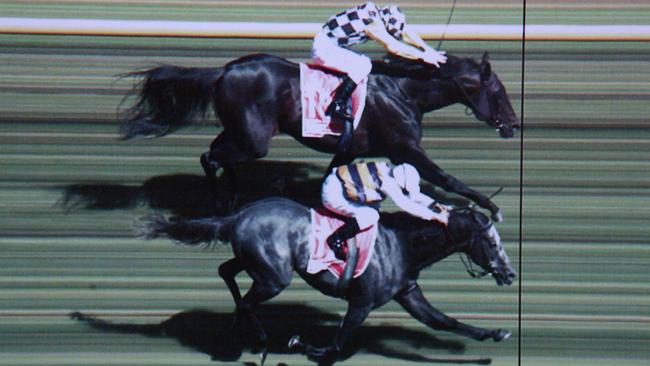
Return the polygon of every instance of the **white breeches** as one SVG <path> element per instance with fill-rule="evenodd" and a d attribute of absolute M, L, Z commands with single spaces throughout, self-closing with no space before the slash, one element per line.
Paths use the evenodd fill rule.
<path fill-rule="evenodd" d="M 372 66 L 371 60 L 367 56 L 359 54 L 345 48 L 336 45 L 334 40 L 330 39 L 326 34 L 320 32 L 315 36 L 312 48 L 312 57 L 315 63 L 346 73 L 354 82 L 358 84 L 370 73 Z"/>
<path fill-rule="evenodd" d="M 351 217 L 355 218 L 360 229 L 363 230 L 378 222 L 379 218 L 379 213 L 375 208 L 350 201 L 345 197 L 342 184 L 334 172 L 326 178 L 323 184 L 321 195 L 321 199 L 324 206 L 328 209 L 336 213 L 346 217 Z"/>

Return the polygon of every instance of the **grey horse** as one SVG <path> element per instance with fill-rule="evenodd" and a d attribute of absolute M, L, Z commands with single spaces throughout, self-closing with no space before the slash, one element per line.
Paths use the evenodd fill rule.
<path fill-rule="evenodd" d="M 339 279 L 328 271 L 312 274 L 306 272 L 310 253 L 309 237 L 311 228 L 309 208 L 285 198 L 269 198 L 248 204 L 229 216 L 192 219 L 173 218 L 168 220 L 160 216 L 148 217 L 141 228 L 143 237 L 147 239 L 165 236 L 186 244 L 198 244 L 219 241 L 231 243 L 234 257 L 220 265 L 219 273 L 226 283 L 234 299 L 238 318 L 250 320 L 262 345 L 266 344 L 267 336 L 260 322 L 253 313 L 255 306 L 272 298 L 288 287 L 295 271 L 310 285 L 326 295 L 343 298 L 348 302 L 347 312 L 332 343 L 325 347 L 316 347 L 294 336 L 288 344 L 301 351 L 320 365 L 330 365 L 335 362 L 351 332 L 361 325 L 371 311 L 394 299 L 412 316 L 433 329 L 448 331 L 480 341 L 491 339 L 498 342 L 508 338 L 511 334 L 507 329 L 485 329 L 465 324 L 445 314 L 431 305 L 425 298 L 417 282 L 421 270 L 455 253 L 464 253 L 482 270 L 474 275 L 491 275 L 498 285 L 511 285 L 515 276 L 515 272 L 501 243 L 498 232 L 488 217 L 481 212 L 468 208 L 451 210 L 448 227 L 432 221 L 425 221 L 403 213 L 382 213 L 374 252 L 370 262 L 363 274 L 351 281 L 345 293 L 338 292 Z M 244 270 L 254 281 L 243 297 L 234 276 Z"/>

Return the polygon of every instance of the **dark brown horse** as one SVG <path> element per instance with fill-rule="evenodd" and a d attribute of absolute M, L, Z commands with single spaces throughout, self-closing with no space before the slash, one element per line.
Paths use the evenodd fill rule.
<path fill-rule="evenodd" d="M 224 168 L 232 178 L 232 164 L 261 158 L 267 155 L 272 137 L 279 133 L 287 133 L 303 144 L 318 151 L 332 153 L 337 151 L 338 137 L 307 138 L 302 136 L 299 68 L 297 64 L 275 56 L 256 54 L 240 58 L 218 68 L 189 68 L 173 66 L 162 66 L 129 75 L 143 78 L 139 88 L 139 99 L 134 106 L 126 111 L 121 130 L 124 139 L 140 136 L 163 136 L 201 119 L 211 105 L 223 125 L 223 130 L 212 143 L 209 151 L 201 155 L 201 162 L 207 176 L 213 180 L 218 169 Z M 407 162 L 415 166 L 424 179 L 448 191 L 457 193 L 490 210 L 493 219 L 501 221 L 500 209 L 488 198 L 447 173 L 432 161 L 420 146 L 422 136 L 421 123 L 423 114 L 456 103 L 465 104 L 478 119 L 497 129 L 502 138 L 512 137 L 519 124 L 503 84 L 492 70 L 486 52 L 481 61 L 449 55 L 447 62 L 438 69 L 428 65 L 400 60 L 389 62 L 375 62 L 369 80 L 365 110 L 358 126 L 353 133 L 350 151 L 337 165 L 347 163 L 358 157 L 386 157 L 396 164 Z"/>

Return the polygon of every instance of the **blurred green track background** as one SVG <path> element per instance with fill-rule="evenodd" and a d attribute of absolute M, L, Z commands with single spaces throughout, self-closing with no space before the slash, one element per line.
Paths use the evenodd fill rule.
<path fill-rule="evenodd" d="M 197 159 L 220 130 L 208 123 L 161 139 L 118 142 L 116 110 L 133 81 L 116 78 L 119 74 L 165 63 L 189 66 L 219 66 L 232 59 L 253 52 L 267 52 L 303 62 L 309 58 L 309 40 L 240 40 L 0 35 L 0 365 L 199 365 L 260 363 L 247 349 L 239 358 L 212 360 L 196 339 L 183 345 L 173 330 L 198 335 L 233 311 L 232 299 L 216 272 L 218 264 L 229 256 L 229 248 L 200 249 L 175 246 L 164 239 L 146 243 L 133 237 L 133 219 L 149 212 L 152 206 L 169 207 L 169 203 L 157 201 L 152 182 L 175 182 L 181 198 L 203 174 Z M 519 273 L 519 284 L 499 289 L 490 279 L 470 280 L 456 256 L 422 272 L 421 285 L 434 306 L 467 322 L 488 327 L 509 327 L 514 337 L 505 343 L 475 342 L 446 333 L 427 330 L 392 303 L 373 313 L 357 336 L 369 339 L 342 365 L 420 365 L 415 355 L 434 357 L 430 362 L 464 362 L 490 357 L 493 365 L 646 365 L 650 360 L 650 87 L 650 44 L 639 42 L 527 42 L 523 55 L 521 42 L 444 41 L 442 48 L 457 55 L 478 57 L 489 50 L 494 69 L 505 83 L 517 112 L 525 102 L 523 139 L 503 140 L 456 105 L 424 116 L 424 146 L 436 162 L 449 172 L 488 195 L 502 185 L 506 189 L 495 200 L 505 211 L 505 221 L 497 226 Z M 1 16 L 179 20 L 320 22 L 351 2 L 161 0 L 157 1 L 27 1 L 0 1 Z M 543 1 L 527 1 L 527 24 L 650 24 L 650 5 L 645 1 Z M 346 303 L 325 297 L 298 280 L 262 310 L 266 320 L 283 319 L 288 328 L 308 332 L 312 320 L 328 326 L 324 334 L 311 334 L 311 340 L 327 342 Z M 278 136 L 268 157 L 243 174 L 249 187 L 264 187 L 277 169 L 299 170 L 315 180 L 326 166 L 329 157 L 304 148 L 285 136 Z M 458 1 L 453 23 L 520 24 L 523 20 L 522 1 Z M 114 322 L 152 324 L 189 315 L 198 308 L 210 312 L 196 323 L 167 322 L 167 336 L 106 332 L 68 318 L 70 311 L 83 311 Z M 61 204 L 66 187 L 108 192 L 116 209 L 64 208 Z M 444 23 L 452 1 L 401 1 L 413 23 Z M 266 364 L 311 365 L 303 356 L 272 352 Z M 278 344 L 285 342 L 281 321 L 273 329 Z M 382 55 L 379 48 L 369 45 L 362 48 L 375 57 Z"/>

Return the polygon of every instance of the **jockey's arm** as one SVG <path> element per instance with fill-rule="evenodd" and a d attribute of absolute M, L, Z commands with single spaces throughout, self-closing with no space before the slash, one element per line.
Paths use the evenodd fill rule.
<path fill-rule="evenodd" d="M 408 59 L 416 60 L 420 59 L 425 60 L 426 56 L 425 52 L 417 48 L 399 41 L 389 34 L 380 20 L 375 20 L 366 27 L 365 33 L 372 39 L 379 43 L 391 53 Z"/>
<path fill-rule="evenodd" d="M 416 33 L 406 24 L 402 32 L 402 38 L 404 42 L 422 50 L 426 54 L 430 54 L 430 58 L 437 61 L 437 63 L 446 63 L 446 57 L 444 51 L 438 51 L 431 47 Z"/>
<path fill-rule="evenodd" d="M 430 50 L 435 50 L 427 44 L 419 35 L 418 35 L 408 26 L 406 24 L 402 32 L 402 38 L 404 42 L 418 48 L 423 51 L 426 52 Z"/>
<path fill-rule="evenodd" d="M 420 204 L 410 197 L 405 195 L 402 191 L 401 187 L 393 180 L 385 180 L 381 187 L 383 192 L 394 201 L 397 206 L 410 214 L 425 220 L 435 220 L 447 224 L 448 219 L 447 215 L 437 213 L 430 209 L 425 205 Z"/>
<path fill-rule="evenodd" d="M 435 202 L 435 200 L 428 196 L 420 192 L 409 192 L 409 197 L 415 202 L 426 207 L 428 207 Z"/>

